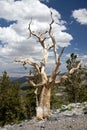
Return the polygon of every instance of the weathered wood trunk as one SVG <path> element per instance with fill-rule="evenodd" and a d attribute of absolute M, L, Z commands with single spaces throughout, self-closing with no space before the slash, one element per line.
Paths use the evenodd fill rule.
<path fill-rule="evenodd" d="M 36 109 L 36 115 L 38 119 L 43 119 L 47 117 L 49 117 L 50 113 L 50 102 L 51 92 L 51 88 L 44 86 L 43 85 L 42 91 L 40 96 L 40 100 L 39 104 Z"/>

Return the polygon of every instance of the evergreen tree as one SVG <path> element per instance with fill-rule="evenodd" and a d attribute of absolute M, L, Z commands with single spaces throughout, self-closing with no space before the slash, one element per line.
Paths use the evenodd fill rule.
<path fill-rule="evenodd" d="M 23 106 L 22 106 L 21 102 L 20 89 L 19 84 L 15 82 L 16 83 L 11 83 L 9 77 L 10 76 L 8 76 L 6 71 L 4 71 L 2 76 L 0 80 L 0 125 L 2 125 L 2 126 L 9 123 L 13 123 L 18 121 L 24 118 Z"/>
<path fill-rule="evenodd" d="M 83 81 L 82 76 L 83 74 L 84 76 L 84 72 L 81 66 L 80 68 L 73 73 L 74 74 L 69 74 L 67 79 L 64 81 L 65 91 L 67 93 L 67 97 L 69 102 L 82 102 L 87 100 L 87 94 L 86 87 Z M 77 65 L 80 61 L 77 60 L 77 55 L 76 55 L 73 53 L 72 53 L 70 58 L 66 61 L 67 65 L 67 67 L 68 71 L 73 68 L 77 66 Z"/>
<path fill-rule="evenodd" d="M 62 98 L 57 95 L 59 91 L 57 86 L 56 85 L 52 88 L 51 101 L 51 109 L 54 110 L 60 108 L 62 104 L 63 105 L 65 103 L 63 98 Z"/>
<path fill-rule="evenodd" d="M 29 88 L 26 93 L 25 102 L 25 106 L 27 118 L 30 118 L 35 115 L 36 102 L 36 98 L 34 92 L 34 88 L 31 86 L 29 86 Z"/>

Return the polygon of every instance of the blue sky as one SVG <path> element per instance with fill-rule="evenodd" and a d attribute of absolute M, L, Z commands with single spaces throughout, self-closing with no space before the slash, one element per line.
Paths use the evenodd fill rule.
<path fill-rule="evenodd" d="M 69 51 L 72 52 L 83 54 L 86 54 L 87 56 L 87 11 L 86 14 L 86 24 L 83 24 L 83 25 L 80 23 L 76 21 L 77 20 L 73 18 L 72 15 L 72 11 L 80 9 L 87 9 L 87 0 L 48 0 L 50 1 L 46 3 L 46 0 L 45 3 L 50 7 L 52 7 L 59 11 L 63 20 L 65 20 L 67 22 L 67 26 L 66 24 L 68 30 L 66 31 L 69 32 L 73 37 L 73 39 L 71 43 L 71 46 L 70 46 L 66 49 L 68 53 Z"/>
<path fill-rule="evenodd" d="M 11 76 L 20 76 L 28 74 L 28 70 L 25 71 L 22 65 L 16 63 L 13 61 L 17 58 L 27 58 L 27 57 L 37 61 L 38 62 L 40 61 L 43 54 L 42 53 L 42 49 L 39 45 L 35 44 L 35 39 L 28 39 L 29 34 L 27 29 L 28 27 L 29 21 L 32 16 L 33 22 L 32 30 L 35 30 L 36 32 L 41 31 L 48 29 L 48 24 L 50 21 L 50 10 L 52 10 L 54 16 L 55 22 L 53 29 L 56 40 L 58 42 L 57 44 L 59 48 L 65 46 L 66 46 L 66 48 L 64 54 L 62 58 L 62 62 L 63 64 L 61 68 L 63 70 L 65 70 L 65 66 L 66 66 L 65 62 L 67 58 L 69 58 L 69 54 L 73 52 L 77 54 L 79 59 L 83 61 L 83 64 L 87 65 L 87 0 L 19 0 L 21 1 L 17 0 L 16 1 L 12 0 L 0 0 L 0 65 L 1 63 L 0 71 L 0 75 L 5 69 L 9 74 Z M 48 65 L 47 63 L 48 71 L 52 68 L 53 60 L 52 53 L 50 53 L 49 56 Z"/>

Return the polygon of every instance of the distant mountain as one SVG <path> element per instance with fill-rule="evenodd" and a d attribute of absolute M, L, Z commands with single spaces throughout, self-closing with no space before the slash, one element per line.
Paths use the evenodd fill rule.
<path fill-rule="evenodd" d="M 19 78 L 17 77 L 10 77 L 10 81 L 12 82 L 17 80 Z"/>
<path fill-rule="evenodd" d="M 23 83 L 27 81 L 28 76 L 24 76 L 22 77 L 17 79 L 16 81 L 21 82 L 19 83 Z"/>
<path fill-rule="evenodd" d="M 24 76 L 22 77 L 18 78 L 20 77 L 10 77 L 10 81 L 12 82 L 17 81 L 20 83 L 23 83 L 27 81 L 28 76 Z"/>

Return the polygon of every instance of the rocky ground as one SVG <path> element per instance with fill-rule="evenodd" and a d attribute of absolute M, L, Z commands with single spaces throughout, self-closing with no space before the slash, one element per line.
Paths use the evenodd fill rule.
<path fill-rule="evenodd" d="M 30 120 L 27 120 L 21 123 L 22 124 L 7 125 L 2 128 L 0 128 L 0 130 L 87 130 L 87 103 L 81 103 L 83 104 L 78 103 L 76 104 L 70 104 L 67 106 L 64 105 L 60 108 L 62 109 L 58 109 L 54 111 L 52 111 L 52 113 L 51 117 L 48 117 L 50 118 L 44 120 L 38 121 L 35 117 Z"/>

